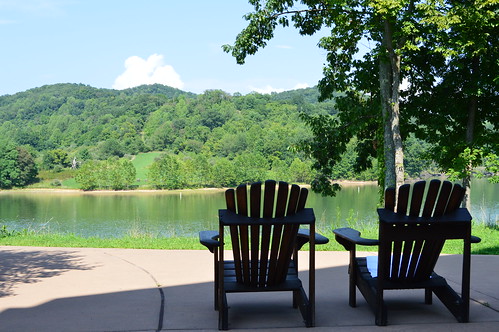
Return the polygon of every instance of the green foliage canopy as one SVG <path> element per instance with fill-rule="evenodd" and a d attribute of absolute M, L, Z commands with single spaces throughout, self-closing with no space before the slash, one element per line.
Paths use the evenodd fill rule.
<path fill-rule="evenodd" d="M 38 171 L 34 158 L 29 151 L 22 147 L 17 147 L 10 143 L 0 141 L 0 189 L 8 189 L 14 187 L 23 187 L 34 182 L 35 182 Z"/>

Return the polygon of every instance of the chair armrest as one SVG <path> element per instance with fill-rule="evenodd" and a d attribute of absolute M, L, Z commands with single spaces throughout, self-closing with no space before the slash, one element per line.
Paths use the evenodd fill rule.
<path fill-rule="evenodd" d="M 220 246 L 220 242 L 218 241 L 219 233 L 218 231 L 202 231 L 200 232 L 199 233 L 199 240 L 201 244 L 208 248 L 210 252 L 214 252 L 215 248 Z"/>
<path fill-rule="evenodd" d="M 362 245 L 369 246 L 378 245 L 380 241 L 373 239 L 367 239 L 360 236 L 360 232 L 351 228 L 340 228 L 332 231 L 335 235 L 337 242 L 344 246 L 346 250 L 351 250 L 355 248 L 355 245 Z"/>
<path fill-rule="evenodd" d="M 481 242 L 481 238 L 480 237 L 474 236 L 472 234 L 471 239 L 471 243 L 479 243 Z"/>
<path fill-rule="evenodd" d="M 310 230 L 308 229 L 299 229 L 297 236 L 297 248 L 299 251 L 302 247 L 304 245 L 310 241 Z M 318 233 L 315 233 L 315 244 L 318 245 L 326 244 L 329 242 L 329 238 L 326 237 Z"/>

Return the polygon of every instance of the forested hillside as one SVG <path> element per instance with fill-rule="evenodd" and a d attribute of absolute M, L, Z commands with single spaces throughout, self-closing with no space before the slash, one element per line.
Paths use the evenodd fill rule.
<path fill-rule="evenodd" d="M 79 84 L 55 84 L 0 97 L 0 188 L 23 186 L 40 180 L 39 174 L 55 178 L 76 177 L 80 188 L 87 189 L 107 188 L 124 189 L 139 185 L 160 188 L 174 188 L 234 185 L 243 182 L 270 178 L 298 182 L 309 182 L 313 177 L 310 160 L 295 148 L 299 142 L 312 137 L 310 130 L 300 118 L 300 114 L 335 114 L 334 101 L 317 103 L 318 90 L 313 88 L 264 95 L 260 94 L 232 95 L 219 90 L 210 90 L 198 95 L 157 84 L 122 90 L 99 89 Z M 355 172 L 353 165 L 356 157 L 354 140 L 350 145 L 343 161 L 335 166 L 335 178 L 372 180 L 376 178 L 375 169 L 360 174 Z M 147 183 L 136 183 L 136 171 L 129 161 L 139 154 L 149 152 L 164 152 L 148 171 Z M 407 164 L 417 172 L 424 168 L 417 154 Z M 421 141 L 409 146 L 409 156 L 412 149 L 421 147 Z M 61 181 L 54 181 L 51 185 L 61 185 Z"/>
<path fill-rule="evenodd" d="M 103 142 L 113 139 L 120 140 L 120 153 L 135 153 L 145 149 L 142 145 L 141 133 L 149 115 L 160 107 L 178 96 L 193 97 L 194 95 L 175 89 L 159 85 L 147 86 L 121 91 L 93 88 L 85 85 L 67 84 L 57 84 L 34 89 L 13 95 L 0 97 L 0 128 L 2 137 L 7 138 L 17 145 L 27 145 L 39 152 L 62 148 L 71 153 L 76 153 L 83 147 L 92 148 Z"/>
<path fill-rule="evenodd" d="M 309 114 L 335 114 L 334 101 L 317 103 L 317 89 L 312 88 L 265 95 L 260 94 L 232 95 L 219 90 L 211 90 L 199 95 L 160 85 L 143 86 L 125 90 L 100 89 L 80 84 L 55 84 L 0 97 L 0 163 L 6 164 L 0 172 L 0 188 L 27 185 L 32 180 L 14 181 L 14 162 L 8 163 L 9 155 L 19 164 L 22 156 L 25 160 L 21 164 L 34 163 L 35 170 L 56 172 L 73 167 L 81 167 L 79 180 L 83 188 L 90 189 L 105 187 L 119 189 L 130 186 L 129 179 L 126 185 L 113 185 L 108 173 L 107 180 L 95 179 L 86 186 L 82 183 L 99 173 L 98 169 L 112 169 L 114 161 L 123 158 L 132 159 L 136 154 L 153 151 L 165 152 L 165 157 L 151 169 L 149 185 L 159 188 L 168 188 L 230 185 L 273 177 L 289 181 L 307 182 L 311 180 L 310 161 L 294 149 L 298 142 L 312 136 L 298 115 L 302 112 Z M 353 141 L 344 163 L 337 165 L 338 178 L 374 178 L 373 172 L 363 175 L 355 174 L 350 166 L 355 156 Z M 131 180 L 134 173 L 127 171 Z M 172 177 L 178 179 L 171 185 Z M 174 171 L 181 175 L 173 176 Z"/>

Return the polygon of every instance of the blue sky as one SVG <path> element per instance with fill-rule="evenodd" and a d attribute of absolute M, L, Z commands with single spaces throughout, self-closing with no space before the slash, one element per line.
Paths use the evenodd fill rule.
<path fill-rule="evenodd" d="M 243 15 L 251 11 L 251 7 L 246 0 L 193 0 L 187 1 L 169 0 L 0 0 L 0 39 L 2 43 L 0 55 L 0 95 L 11 94 L 47 84 L 62 83 L 81 83 L 100 88 L 123 88 L 150 83 L 161 83 L 199 94 L 208 89 L 221 89 L 230 93 L 240 92 L 244 94 L 254 91 L 264 93 L 314 86 L 322 76 L 322 67 L 325 60 L 325 51 L 316 47 L 320 36 L 302 37 L 295 28 L 279 29 L 272 41 L 255 55 L 248 58 L 245 65 L 237 65 L 234 58 L 222 51 L 221 45 L 233 43 L 237 35 L 246 25 Z"/>

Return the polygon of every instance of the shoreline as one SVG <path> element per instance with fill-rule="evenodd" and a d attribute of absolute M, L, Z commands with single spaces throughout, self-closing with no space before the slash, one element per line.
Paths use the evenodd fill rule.
<path fill-rule="evenodd" d="M 72 194 L 130 194 L 136 193 L 153 194 L 171 194 L 203 192 L 222 192 L 229 188 L 207 188 L 185 189 L 166 190 L 156 189 L 143 189 L 121 190 L 101 190 L 85 191 L 78 189 L 48 188 L 18 188 L 14 189 L 0 190 L 0 195 L 11 193 L 49 193 Z M 377 185 L 377 181 L 358 181 L 343 180 L 334 182 L 342 186 L 349 187 L 354 186 Z M 310 188 L 310 184 L 298 184 L 301 186 Z"/>

